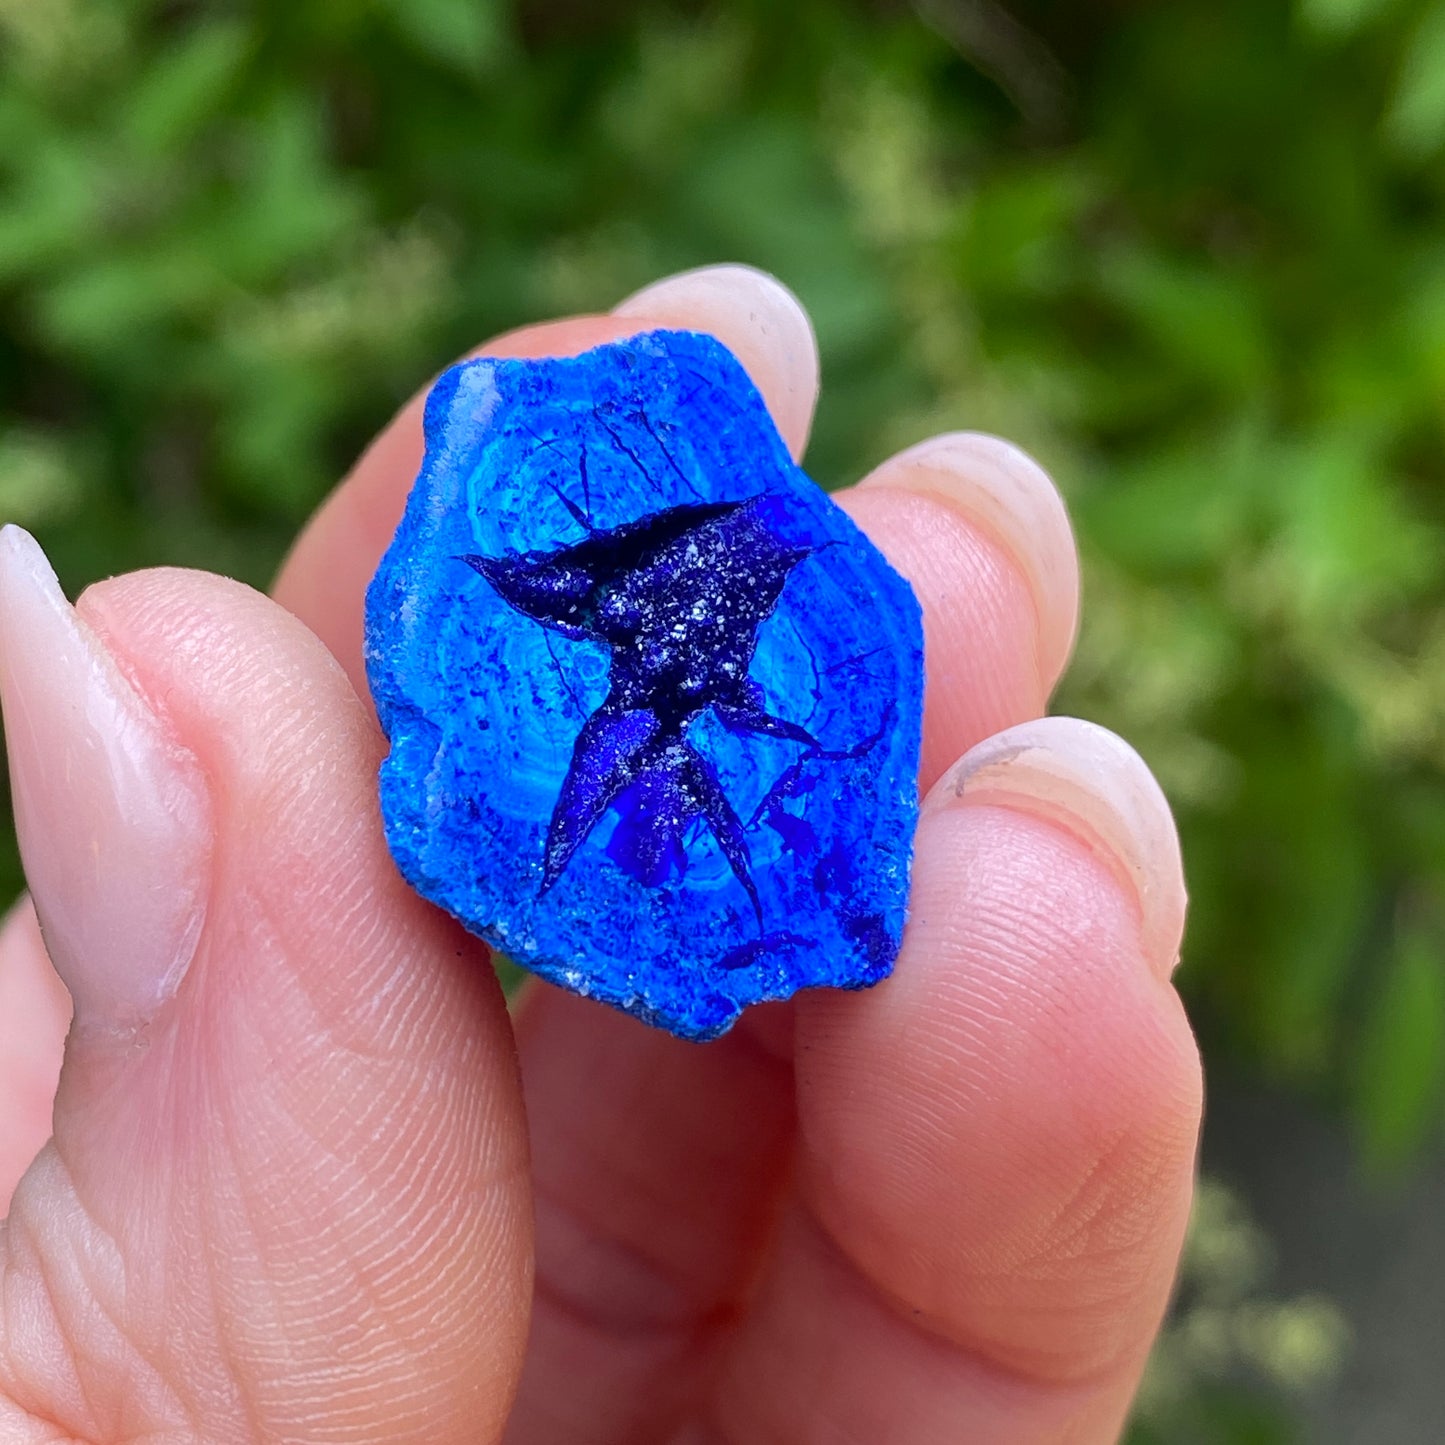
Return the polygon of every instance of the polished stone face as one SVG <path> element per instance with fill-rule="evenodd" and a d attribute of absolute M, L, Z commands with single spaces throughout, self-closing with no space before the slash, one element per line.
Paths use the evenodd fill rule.
<path fill-rule="evenodd" d="M 709 337 L 663 331 L 557 362 L 471 362 L 442 377 L 427 404 L 427 456 L 399 532 L 367 595 L 368 677 L 393 748 L 381 776 L 384 824 L 398 866 L 417 889 L 541 975 L 694 1038 L 722 1032 L 745 1004 L 816 984 L 861 987 L 887 974 L 901 936 L 911 850 L 922 682 L 920 623 L 911 592 L 847 518 L 792 464 L 757 394 L 733 357 Z"/>

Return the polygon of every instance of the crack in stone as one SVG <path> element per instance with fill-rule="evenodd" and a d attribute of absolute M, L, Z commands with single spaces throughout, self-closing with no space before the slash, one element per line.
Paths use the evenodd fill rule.
<path fill-rule="evenodd" d="M 785 544 L 768 526 L 766 496 L 732 502 L 681 504 L 609 530 L 597 529 L 554 487 L 588 537 L 568 547 L 496 557 L 463 556 L 509 606 L 566 638 L 606 643 L 611 651 L 608 696 L 585 720 L 548 827 L 542 892 L 551 887 L 609 808 L 616 806 L 620 821 L 607 851 L 631 876 L 655 885 L 686 865 L 686 836 L 699 819 L 706 824 L 752 904 L 762 930 L 763 920 L 743 826 L 710 764 L 684 737 L 691 723 L 709 709 L 733 735 L 762 735 L 803 745 L 809 756 L 832 757 L 805 728 L 766 711 L 761 689 L 747 677 L 761 623 L 771 615 L 792 570 L 816 549 Z"/>

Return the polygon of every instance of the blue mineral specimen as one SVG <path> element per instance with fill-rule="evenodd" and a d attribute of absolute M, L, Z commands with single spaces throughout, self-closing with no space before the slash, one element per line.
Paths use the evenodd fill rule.
<path fill-rule="evenodd" d="M 425 458 L 402 522 L 366 596 L 366 657 L 370 687 L 391 746 L 379 779 L 388 846 L 410 885 L 518 962 L 553 982 L 696 1040 L 720 1035 L 746 1005 L 817 985 L 866 987 L 890 972 L 904 926 L 914 825 L 923 673 L 920 616 L 912 591 L 840 509 L 795 466 L 740 363 L 711 336 L 659 330 L 564 360 L 474 360 L 445 372 L 427 399 Z"/>

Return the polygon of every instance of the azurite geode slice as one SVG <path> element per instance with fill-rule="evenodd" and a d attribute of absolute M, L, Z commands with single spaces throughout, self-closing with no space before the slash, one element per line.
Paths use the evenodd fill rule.
<path fill-rule="evenodd" d="M 922 685 L 921 622 L 912 591 L 847 517 L 792 462 L 757 392 L 732 354 L 706 335 L 659 331 L 558 361 L 477 360 L 445 372 L 426 403 L 426 456 L 401 525 L 366 595 L 366 656 L 370 686 L 391 747 L 379 780 L 390 851 L 411 885 L 526 968 L 692 1039 L 719 1035 L 746 1005 L 817 985 L 866 987 L 890 972 L 904 924 L 914 828 Z"/>

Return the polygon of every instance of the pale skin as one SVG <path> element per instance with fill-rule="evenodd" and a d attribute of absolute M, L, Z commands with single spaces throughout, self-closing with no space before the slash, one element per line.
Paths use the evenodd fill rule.
<path fill-rule="evenodd" d="M 0 1442 L 495 1442 L 511 1445 L 1026 1445 L 1116 1440 L 1165 1308 L 1188 1215 L 1201 1101 L 1199 1058 L 1172 982 L 1185 910 L 1177 843 L 1162 794 L 1128 746 L 1082 722 L 1042 718 L 1077 627 L 1077 564 L 1064 510 L 1046 476 L 1006 444 L 967 435 L 938 439 L 889 460 L 838 499 L 914 587 L 924 608 L 927 670 L 920 819 L 909 927 L 893 978 L 865 993 L 818 992 L 754 1010 L 721 1042 L 694 1046 L 538 983 L 508 1012 L 481 944 L 405 888 L 388 857 L 376 814 L 375 769 L 385 747 L 365 692 L 360 655 L 362 592 L 401 510 L 421 449 L 418 401 L 386 429 L 300 537 L 269 599 L 216 576 L 167 569 L 111 579 L 64 606 L 33 543 L 11 530 L 0 544 L 0 674 L 21 842 L 32 892 L 0 934 L 0 1261 Z M 560 355 L 658 325 L 714 331 L 747 366 L 795 454 L 802 454 L 818 368 L 806 317 L 778 283 L 738 267 L 659 282 L 612 313 L 535 326 L 482 347 L 491 354 Z"/>

